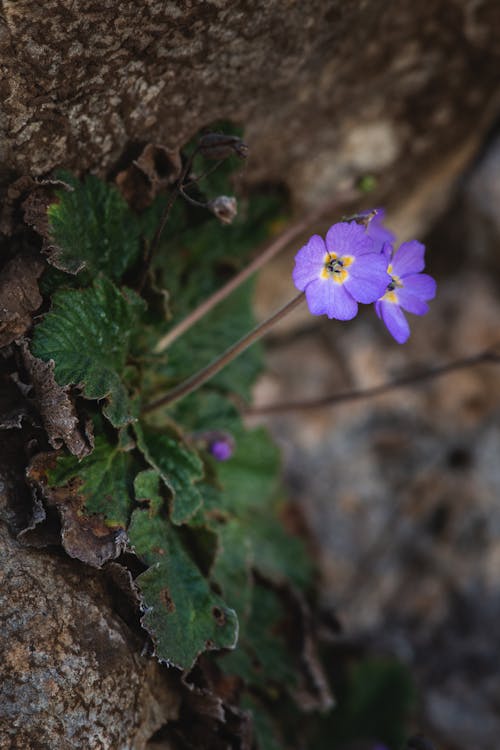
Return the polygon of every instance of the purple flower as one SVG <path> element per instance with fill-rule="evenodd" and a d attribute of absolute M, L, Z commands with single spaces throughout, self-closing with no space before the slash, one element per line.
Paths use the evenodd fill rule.
<path fill-rule="evenodd" d="M 391 334 L 398 343 L 404 343 L 410 335 L 409 324 L 402 310 L 418 315 L 425 315 L 428 311 L 428 301 L 434 298 L 436 291 L 436 282 L 431 276 L 421 273 L 425 266 L 424 258 L 425 246 L 416 240 L 403 243 L 395 253 L 391 245 L 385 243 L 380 256 L 385 257 L 388 264 L 387 271 L 391 278 L 384 294 L 375 304 L 375 309 L 378 316 L 384 323 Z"/>
<path fill-rule="evenodd" d="M 375 251 L 373 241 L 368 235 L 364 227 L 353 221 L 334 224 L 328 231 L 324 241 L 319 235 L 312 236 L 306 245 L 300 249 L 296 256 L 293 278 L 296 287 L 305 293 L 310 312 L 315 315 L 326 314 L 330 319 L 349 320 L 356 316 L 359 302 L 368 304 L 378 299 L 383 293 L 390 281 L 387 271 L 387 262 L 381 253 Z"/>
<path fill-rule="evenodd" d="M 375 250 L 381 250 L 386 242 L 392 244 L 396 238 L 395 234 L 390 231 L 382 224 L 385 217 L 385 209 L 381 208 L 376 208 L 378 209 L 362 211 L 359 215 L 368 218 L 368 222 L 366 226 L 366 231 L 369 237 L 371 237 L 375 245 Z"/>
<path fill-rule="evenodd" d="M 234 448 L 234 442 L 230 435 L 219 435 L 219 436 L 209 443 L 208 450 L 217 461 L 225 461 L 231 458 Z"/>

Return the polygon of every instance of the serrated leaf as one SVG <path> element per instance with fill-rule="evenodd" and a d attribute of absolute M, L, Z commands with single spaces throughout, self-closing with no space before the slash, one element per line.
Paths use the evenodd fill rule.
<path fill-rule="evenodd" d="M 55 360 L 55 378 L 59 385 L 75 384 L 82 387 L 83 395 L 89 399 L 108 399 L 103 412 L 115 427 L 121 427 L 134 419 L 122 378 L 125 369 L 129 338 L 144 308 L 144 302 L 131 290 L 120 290 L 102 276 L 90 288 L 79 290 L 61 290 L 54 295 L 51 310 L 35 330 L 32 347 L 33 354 L 45 361 Z"/>
<path fill-rule="evenodd" d="M 142 623 L 153 639 L 157 657 L 182 669 L 189 669 L 203 651 L 225 648 L 234 648 L 237 639 L 238 625 L 236 613 L 226 605 L 222 599 L 211 592 L 209 585 L 185 550 L 176 531 L 165 517 L 158 515 L 151 517 L 147 511 L 135 510 L 129 529 L 129 538 L 136 551 L 151 567 L 135 580 L 141 594 L 144 612 Z"/>
<path fill-rule="evenodd" d="M 135 427 L 139 448 L 150 465 L 158 471 L 162 479 L 172 494 L 171 520 L 175 524 L 186 523 L 196 512 L 201 506 L 203 499 L 195 483 L 203 477 L 203 465 L 197 454 L 186 447 L 179 439 L 166 434 L 143 428 L 138 423 Z"/>
<path fill-rule="evenodd" d="M 133 505 L 133 477 L 138 468 L 131 453 L 122 450 L 119 444 L 113 445 L 104 436 L 97 436 L 93 452 L 79 462 L 75 456 L 58 457 L 56 466 L 48 474 L 48 485 L 50 489 L 78 484 L 78 495 L 84 499 L 83 509 L 86 515 L 103 514 L 109 526 L 119 526 L 126 528 Z"/>
<path fill-rule="evenodd" d="M 74 188 L 74 191 L 62 190 L 57 193 L 59 202 L 49 206 L 48 213 L 51 239 L 55 246 L 49 255 L 49 261 L 57 268 L 72 274 L 77 274 L 86 269 L 85 277 L 89 279 L 102 272 L 115 281 L 120 280 L 124 273 L 137 259 L 140 251 L 140 223 L 128 207 L 124 199 L 116 187 L 103 182 L 93 175 L 88 175 L 82 183 L 68 173 L 60 173 L 60 177 Z"/>

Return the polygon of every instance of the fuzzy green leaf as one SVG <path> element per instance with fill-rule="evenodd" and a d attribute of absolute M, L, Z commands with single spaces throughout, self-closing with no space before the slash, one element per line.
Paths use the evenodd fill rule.
<path fill-rule="evenodd" d="M 55 246 L 49 256 L 49 261 L 58 268 L 72 274 L 80 273 L 85 269 L 83 276 L 89 279 L 102 272 L 117 282 L 124 273 L 137 259 L 140 251 L 140 224 L 115 186 L 103 182 L 91 174 L 81 183 L 65 171 L 58 176 L 73 187 L 73 191 L 58 191 L 59 201 L 49 206 L 48 213 L 52 240 Z"/>
<path fill-rule="evenodd" d="M 74 456 L 65 456 L 58 458 L 56 467 L 48 473 L 49 487 L 73 485 L 75 481 L 79 483 L 78 494 L 85 499 L 83 511 L 87 514 L 103 514 L 109 526 L 120 526 L 126 529 L 133 504 L 133 476 L 137 468 L 131 452 L 123 450 L 120 445 L 112 445 L 104 436 L 96 436 L 94 452 L 80 461 Z"/>
<path fill-rule="evenodd" d="M 135 427 L 139 448 L 150 465 L 158 471 L 162 479 L 172 494 L 171 520 L 175 524 L 181 524 L 187 522 L 196 512 L 202 504 L 202 496 L 195 483 L 203 477 L 203 465 L 197 454 L 189 449 L 179 440 L 167 434 L 153 431 L 149 429 L 144 430 L 138 423 Z"/>
<path fill-rule="evenodd" d="M 147 503 L 148 507 L 148 511 L 150 516 L 158 514 L 164 502 L 160 492 L 160 483 L 161 479 L 158 473 L 154 468 L 140 472 L 135 478 L 134 483 L 134 490 L 137 501 L 141 503 Z"/>
<path fill-rule="evenodd" d="M 234 647 L 237 639 L 238 625 L 236 613 L 226 605 L 222 599 L 211 592 L 209 585 L 185 550 L 176 530 L 162 514 L 151 515 L 145 510 L 136 510 L 133 514 L 129 532 L 129 538 L 137 553 L 150 567 L 135 580 L 142 597 L 144 613 L 141 623 L 152 637 L 158 658 L 183 669 L 189 669 L 200 653 L 209 650 Z"/>
<path fill-rule="evenodd" d="M 83 395 L 89 399 L 107 399 L 103 412 L 115 427 L 123 426 L 134 419 L 123 381 L 129 338 L 144 308 L 144 302 L 133 292 L 126 289 L 121 291 L 102 276 L 88 289 L 59 291 L 53 297 L 51 310 L 40 325 L 36 326 L 32 347 L 33 353 L 45 361 L 55 360 L 55 378 L 60 385 L 74 384 L 82 387 Z"/>

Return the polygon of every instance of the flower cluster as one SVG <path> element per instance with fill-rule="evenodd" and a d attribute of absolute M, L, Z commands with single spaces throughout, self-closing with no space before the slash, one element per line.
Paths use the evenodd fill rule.
<path fill-rule="evenodd" d="M 403 310 L 419 315 L 425 314 L 428 310 L 427 302 L 435 296 L 436 286 L 434 279 L 423 272 L 425 247 L 417 241 L 404 242 L 396 252 L 393 247 L 395 237 L 382 223 L 384 214 L 381 209 L 361 213 L 356 220 L 334 224 L 327 232 L 325 240 L 318 235 L 313 235 L 296 255 L 293 279 L 297 288 L 305 293 L 310 312 L 316 315 L 326 314 L 330 319 L 349 320 L 355 317 L 358 311 L 358 303 L 375 303 L 375 310 L 397 342 L 404 343 L 411 333 Z"/>

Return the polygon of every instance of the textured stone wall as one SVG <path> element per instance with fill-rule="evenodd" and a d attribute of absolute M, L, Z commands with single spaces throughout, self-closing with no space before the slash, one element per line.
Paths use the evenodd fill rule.
<path fill-rule="evenodd" d="M 381 177 L 382 190 L 401 198 L 430 178 L 435 188 L 430 208 L 473 151 L 496 110 L 500 53 L 496 32 L 500 26 L 500 7 L 495 0 L 433 0 L 424 4 L 401 0 L 388 6 L 383 0 L 284 0 L 180 2 L 120 0 L 78 4 L 63 0 L 34 3 L 29 0 L 2 0 L 0 39 L 1 96 L 4 103 L 0 134 L 3 183 L 21 173 L 43 174 L 58 166 L 102 172 L 111 168 L 131 143 L 150 139 L 172 146 L 182 143 L 201 127 L 223 117 L 243 123 L 252 151 L 247 178 L 283 180 L 300 202 L 322 198 L 342 181 L 371 172 Z"/>
<path fill-rule="evenodd" d="M 0 522 L 0 610 L 2 614 L 2 632 L 0 643 L 0 750 L 20 748 L 69 750 L 75 748 L 126 748 L 142 750 L 153 733 L 168 720 L 178 718 L 180 693 L 155 661 L 140 656 L 141 642 L 114 611 L 110 594 L 103 576 L 63 556 L 20 547 Z"/>

